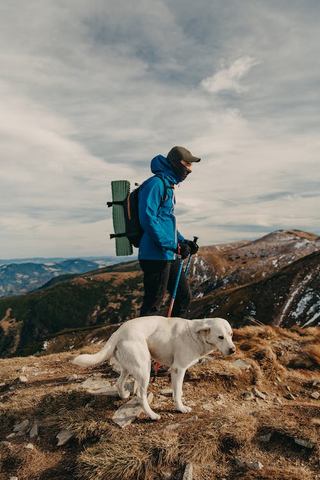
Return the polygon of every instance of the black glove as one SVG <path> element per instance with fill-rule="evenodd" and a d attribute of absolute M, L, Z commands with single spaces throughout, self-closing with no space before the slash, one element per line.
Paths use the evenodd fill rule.
<path fill-rule="evenodd" d="M 187 258 L 191 252 L 191 249 L 189 245 L 185 242 L 178 244 L 177 252 L 182 258 L 183 259 Z"/>
<path fill-rule="evenodd" d="M 192 256 L 193 255 L 197 253 L 199 248 L 199 247 L 195 241 L 187 240 L 185 240 L 185 242 L 190 248 Z"/>

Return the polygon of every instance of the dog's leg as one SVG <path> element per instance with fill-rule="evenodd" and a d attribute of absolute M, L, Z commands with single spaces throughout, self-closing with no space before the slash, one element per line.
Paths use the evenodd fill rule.
<path fill-rule="evenodd" d="M 146 414 L 153 420 L 159 420 L 161 417 L 151 409 L 147 399 L 147 391 L 150 378 L 150 364 L 148 370 L 144 369 L 144 371 L 140 370 L 140 374 L 136 377 L 138 384 L 137 397 L 139 401 L 141 406 Z"/>
<path fill-rule="evenodd" d="M 125 383 L 129 375 L 129 373 L 127 370 L 123 369 L 122 368 L 120 376 L 117 381 L 116 384 L 117 389 L 120 397 L 123 399 L 125 399 L 129 397 L 130 395 L 130 391 L 125 389 Z"/>
<path fill-rule="evenodd" d="M 173 401 L 178 410 L 182 412 L 183 413 L 187 413 L 191 411 L 191 408 L 184 405 L 183 406 L 182 399 L 182 389 L 183 381 L 186 369 L 183 369 L 176 367 L 173 365 L 171 369 L 172 384 L 173 394 Z"/>
<path fill-rule="evenodd" d="M 120 396 L 121 394 L 119 388 L 124 387 L 125 375 L 126 371 L 136 379 L 138 384 L 137 397 L 141 406 L 146 414 L 148 416 L 153 420 L 159 420 L 160 416 L 153 411 L 150 407 L 147 398 L 147 391 L 150 378 L 151 360 L 147 344 L 145 341 L 135 342 L 127 341 L 120 344 L 119 343 L 115 355 L 116 359 L 121 366 L 121 374 L 118 380 L 117 385 Z"/>

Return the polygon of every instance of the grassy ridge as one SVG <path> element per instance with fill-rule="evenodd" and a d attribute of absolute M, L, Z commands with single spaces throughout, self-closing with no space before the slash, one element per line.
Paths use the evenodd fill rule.
<path fill-rule="evenodd" d="M 46 337 L 66 329 L 78 329 L 83 327 L 121 322 L 136 315 L 140 302 L 140 295 L 142 295 L 142 278 L 139 272 L 125 273 L 114 273 L 106 274 L 104 268 L 95 272 L 65 280 L 50 287 L 33 292 L 27 295 L 12 297 L 0 300 L 0 319 L 4 318 L 8 309 L 11 309 L 10 317 L 11 321 L 9 329 L 5 332 L 3 327 L 0 337 L 0 356 L 9 356 L 17 335 L 17 323 L 22 321 L 22 326 L 18 346 L 13 353 L 21 355 L 28 355 L 37 351 Z"/>

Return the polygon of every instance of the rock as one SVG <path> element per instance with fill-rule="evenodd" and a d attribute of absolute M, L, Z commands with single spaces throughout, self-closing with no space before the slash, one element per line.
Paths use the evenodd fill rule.
<path fill-rule="evenodd" d="M 13 477 L 9 477 L 9 480 L 18 480 L 18 477 L 12 476 Z"/>
<path fill-rule="evenodd" d="M 20 374 L 24 374 L 26 370 L 26 368 L 24 365 L 22 368 L 18 370 L 19 375 Z"/>
<path fill-rule="evenodd" d="M 275 398 L 274 399 L 274 403 L 277 405 L 281 405 L 282 403 L 281 399 L 277 397 Z"/>
<path fill-rule="evenodd" d="M 271 431 L 270 433 L 264 435 L 260 435 L 258 438 L 259 441 L 262 442 L 268 443 L 271 439 L 272 435 Z"/>
<path fill-rule="evenodd" d="M 236 465 L 242 467 L 246 467 L 252 470 L 260 470 L 264 468 L 262 463 L 255 461 L 257 462 L 244 462 L 237 458 L 235 458 L 235 461 Z"/>
<path fill-rule="evenodd" d="M 29 433 L 30 438 L 34 438 L 34 437 L 38 436 L 38 424 L 35 422 L 31 429 Z"/>
<path fill-rule="evenodd" d="M 319 392 L 314 392 L 312 393 L 311 393 L 310 397 L 317 400 L 318 398 L 319 400 L 320 394 Z"/>
<path fill-rule="evenodd" d="M 313 449 L 315 446 L 316 445 L 308 440 L 303 439 L 299 438 L 294 438 L 295 443 L 299 445 L 309 449 Z"/>
<path fill-rule="evenodd" d="M 232 365 L 239 368 L 243 370 L 247 370 L 252 368 L 251 364 L 250 364 L 245 361 L 241 359 L 237 359 L 237 360 L 231 362 Z"/>
<path fill-rule="evenodd" d="M 263 469 L 263 464 L 260 462 L 246 462 L 246 466 L 250 469 L 255 470 L 259 470 Z"/>
<path fill-rule="evenodd" d="M 288 393 L 290 394 L 284 395 L 285 398 L 291 400 L 295 400 L 295 398 L 293 394 L 292 393 Z"/>
<path fill-rule="evenodd" d="M 87 392 L 93 395 L 102 395 L 114 397 L 118 397 L 118 391 L 116 387 L 112 386 L 107 386 L 99 389 L 89 390 L 91 389 L 86 390 L 89 391 Z"/>
<path fill-rule="evenodd" d="M 266 395 L 261 392 L 256 388 L 254 388 L 256 387 L 252 388 L 252 393 L 257 397 L 264 400 L 266 397 Z"/>
<path fill-rule="evenodd" d="M 10 448 L 12 444 L 10 443 L 12 442 L 5 441 L 1 441 L 0 444 L 1 445 L 5 447 L 6 447 Z"/>
<path fill-rule="evenodd" d="M 78 379 L 78 375 L 77 374 L 73 374 L 67 377 L 67 381 L 70 382 L 75 380 Z"/>
<path fill-rule="evenodd" d="M 101 388 L 92 390 L 90 389 L 87 390 L 89 394 L 96 395 L 103 395 L 107 396 L 118 397 L 119 395 L 116 386 L 112 386 L 108 383 L 110 382 L 104 382 L 107 384 Z M 125 385 L 125 389 L 129 391 L 131 394 L 135 394 L 137 390 L 137 382 L 135 381 L 130 381 L 132 382 L 127 382 Z M 102 381 L 99 382 L 102 383 Z"/>
<path fill-rule="evenodd" d="M 183 480 L 192 480 L 193 478 L 193 465 L 191 463 L 187 463 L 183 476 Z"/>
<path fill-rule="evenodd" d="M 22 375 L 18 377 L 18 381 L 21 383 L 26 383 L 28 382 L 28 378 L 26 376 Z"/>
<path fill-rule="evenodd" d="M 25 445 L 25 448 L 28 449 L 33 450 L 34 449 L 34 445 L 31 443 L 27 443 L 29 444 Z"/>
<path fill-rule="evenodd" d="M 212 403 L 208 402 L 202 404 L 202 408 L 207 411 L 212 412 L 214 411 L 214 407 Z M 218 403 L 217 401 L 216 403 Z"/>
<path fill-rule="evenodd" d="M 286 390 L 290 392 L 291 390 L 290 386 L 287 385 L 285 386 Z"/>
<path fill-rule="evenodd" d="M 129 401 L 121 406 L 114 414 L 112 420 L 118 425 L 122 428 L 132 423 L 135 419 L 139 417 L 143 410 L 136 396 Z M 148 401 L 150 405 L 154 395 L 150 392 L 148 396 Z"/>
<path fill-rule="evenodd" d="M 29 425 L 29 420 L 27 419 L 20 423 L 15 425 L 13 431 L 13 432 L 18 433 L 24 433 L 27 429 Z"/>
<path fill-rule="evenodd" d="M 170 480 L 171 478 L 171 472 L 165 471 L 160 471 L 160 475 L 162 480 Z"/>
<path fill-rule="evenodd" d="M 170 388 L 165 389 L 161 390 L 161 395 L 163 395 L 167 397 L 170 396 L 172 396 L 173 390 Z"/>
<path fill-rule="evenodd" d="M 166 430 L 171 431 L 184 427 L 188 424 L 193 422 L 197 420 L 198 420 L 198 416 L 194 416 L 189 418 L 183 422 L 172 424 L 166 426 Z"/>
<path fill-rule="evenodd" d="M 63 429 L 58 433 L 56 437 L 58 440 L 57 446 L 61 446 L 65 444 L 73 437 L 73 433 L 71 430 Z"/>
<path fill-rule="evenodd" d="M 92 378 L 94 377 L 90 377 L 83 382 L 81 384 L 82 387 L 88 390 L 95 390 L 102 389 L 107 387 L 111 387 L 110 383 L 107 381 L 103 380 L 99 380 Z"/>
<path fill-rule="evenodd" d="M 320 385 L 320 380 L 314 380 L 312 384 L 313 388 L 314 387 L 318 385 Z"/>
<path fill-rule="evenodd" d="M 244 400 L 249 401 L 254 399 L 254 397 L 253 393 L 249 392 L 244 392 L 243 395 Z"/>
<path fill-rule="evenodd" d="M 14 438 L 16 435 L 16 433 L 12 433 L 8 435 L 5 437 L 8 439 Z"/>

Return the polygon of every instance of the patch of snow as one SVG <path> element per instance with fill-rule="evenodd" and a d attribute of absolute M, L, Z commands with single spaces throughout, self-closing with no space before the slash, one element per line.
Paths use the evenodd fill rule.
<path fill-rule="evenodd" d="M 310 292 L 303 296 L 298 303 L 295 311 L 291 312 L 291 316 L 296 319 L 300 317 L 306 309 L 306 308 L 308 304 L 314 297 L 314 296 L 313 292 Z"/>
<path fill-rule="evenodd" d="M 310 243 L 308 240 L 303 240 L 299 241 L 295 246 L 294 244 L 294 248 L 298 249 L 301 248 L 306 245 Z"/>
<path fill-rule="evenodd" d="M 320 319 L 320 311 L 318 311 L 315 315 L 304 324 L 302 325 L 302 329 L 303 328 L 312 323 L 318 318 Z"/>
<path fill-rule="evenodd" d="M 285 302 L 280 318 L 279 323 L 280 325 L 284 317 L 287 311 L 291 305 L 295 298 L 303 289 L 312 277 L 312 274 L 309 274 L 302 280 L 300 284 L 296 289 L 289 293 L 287 300 L 286 304 Z"/>

